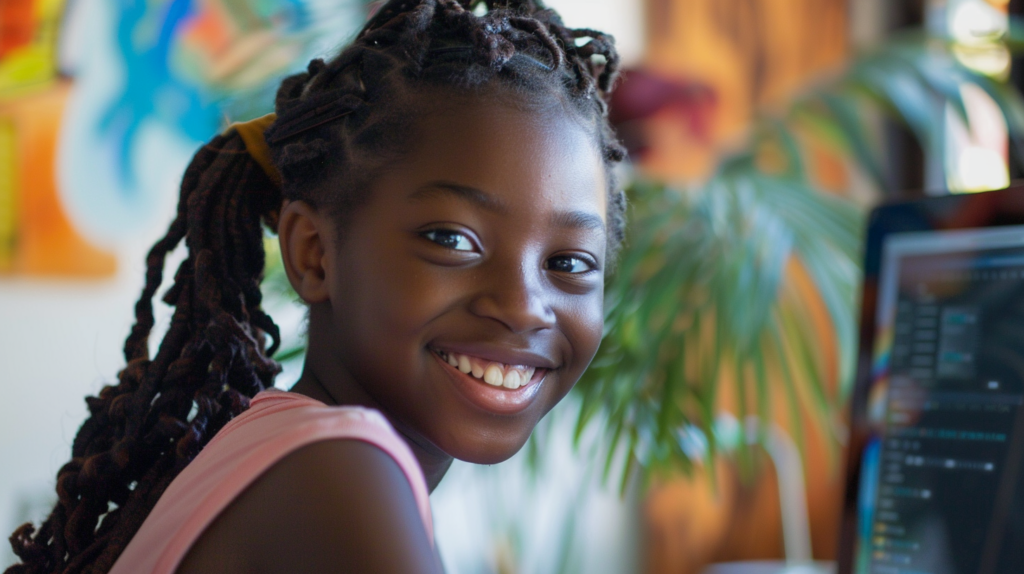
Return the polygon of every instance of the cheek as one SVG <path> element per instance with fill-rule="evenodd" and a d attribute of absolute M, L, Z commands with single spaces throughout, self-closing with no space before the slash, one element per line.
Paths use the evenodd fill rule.
<path fill-rule="evenodd" d="M 583 372 L 595 355 L 602 338 L 604 313 L 603 308 L 603 289 L 599 289 L 595 294 L 582 298 L 570 307 L 566 323 L 566 333 L 573 347 L 574 357 L 574 371 L 579 375 Z"/>
<path fill-rule="evenodd" d="M 353 325 L 367 336 L 373 334 L 375 339 L 382 336 L 397 341 L 415 335 L 423 325 L 444 308 L 448 293 L 444 284 L 433 274 L 418 267 L 414 261 L 407 261 L 391 253 L 387 256 L 366 251 L 359 264 L 353 266 L 348 282 L 351 286 L 346 294 L 340 294 L 340 300 L 347 300 L 343 305 L 349 315 L 338 319 Z"/>
<path fill-rule="evenodd" d="M 348 360 L 362 370 L 365 377 L 379 373 L 388 379 L 411 380 L 423 375 L 423 369 L 429 368 L 424 359 L 432 321 L 450 309 L 457 297 L 458 285 L 443 268 L 427 265 L 413 253 L 398 234 L 376 235 L 374 241 L 363 241 L 353 246 L 344 262 L 345 275 L 343 291 L 337 294 L 334 320 L 353 352 Z"/>
<path fill-rule="evenodd" d="M 444 305 L 444 290 L 437 285 L 431 274 L 417 271 L 399 258 L 379 258 L 366 251 L 360 263 L 351 267 L 350 284 L 338 299 L 343 302 L 335 307 L 334 323 L 341 334 L 339 359 L 364 389 L 376 400 L 394 412 L 405 412 L 403 405 L 426 404 L 429 398 L 422 396 L 428 388 L 410 383 L 422 379 L 431 363 L 425 348 L 424 328 Z"/>

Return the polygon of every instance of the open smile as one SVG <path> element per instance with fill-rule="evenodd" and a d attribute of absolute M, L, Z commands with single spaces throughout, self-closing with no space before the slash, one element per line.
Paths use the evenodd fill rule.
<path fill-rule="evenodd" d="M 433 355 L 456 384 L 456 386 L 469 401 L 478 407 L 495 414 L 512 415 L 526 409 L 538 394 L 543 380 L 550 369 L 539 366 L 503 363 L 457 352 L 437 349 L 430 349 Z"/>
<path fill-rule="evenodd" d="M 463 373 L 471 376 L 492 386 L 514 390 L 529 384 L 539 372 L 541 378 L 546 369 L 525 365 L 513 365 L 487 360 L 479 357 L 448 351 L 434 350 L 436 354 L 450 365 Z"/>

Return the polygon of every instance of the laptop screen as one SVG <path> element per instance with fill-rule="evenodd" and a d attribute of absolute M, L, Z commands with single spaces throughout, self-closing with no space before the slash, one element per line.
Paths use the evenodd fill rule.
<path fill-rule="evenodd" d="M 1024 402 L 1024 224 L 1001 227 L 889 233 L 882 239 L 871 353 L 870 380 L 863 405 L 868 437 L 861 454 L 852 572 L 860 574 L 1024 574 L 1024 489 L 1017 486 L 1024 481 L 1024 417 L 1020 416 Z"/>

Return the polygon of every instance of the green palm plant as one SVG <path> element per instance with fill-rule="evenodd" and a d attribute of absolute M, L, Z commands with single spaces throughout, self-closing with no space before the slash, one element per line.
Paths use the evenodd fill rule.
<path fill-rule="evenodd" d="M 781 302 L 780 295 L 790 258 L 795 257 L 809 270 L 834 322 L 842 349 L 850 347 L 852 335 L 852 305 L 858 274 L 855 258 L 859 247 L 860 212 L 844 200 L 820 194 L 798 177 L 765 175 L 748 155 L 726 163 L 710 182 L 693 191 L 651 186 L 634 187 L 633 230 L 617 271 L 607 288 L 606 336 L 596 359 L 576 388 L 580 398 L 576 432 L 579 437 L 593 418 L 603 419 L 606 436 L 605 475 L 615 466 L 621 467 L 623 487 L 632 470 L 681 467 L 687 471 L 702 453 L 691 448 L 694 431 L 705 437 L 705 455 L 713 458 L 719 445 L 714 426 L 721 381 L 732 378 L 741 414 L 755 414 L 768 421 L 774 385 L 782 384 L 797 429 L 801 427 L 798 404 L 809 390 L 814 412 L 825 417 L 833 416 L 839 403 L 825 391 L 823 366 L 815 355 L 817 343 L 804 309 Z M 847 352 L 840 368 L 849 372 L 851 360 Z M 613 465 L 620 446 L 625 464 Z"/>
<path fill-rule="evenodd" d="M 784 397 L 797 443 L 803 448 L 802 407 L 831 434 L 852 384 L 855 343 L 855 299 L 859 286 L 863 208 L 839 195 L 819 191 L 808 173 L 806 135 L 840 153 L 885 197 L 893 197 L 879 151 L 885 147 L 869 128 L 872 118 L 887 118 L 907 126 L 928 157 L 943 157 L 945 109 L 949 106 L 967 120 L 960 86 L 971 83 L 985 91 L 1002 109 L 1018 160 L 1024 164 L 1024 98 L 1010 83 L 972 71 L 956 59 L 951 42 L 918 31 L 897 35 L 878 47 L 852 59 L 844 72 L 805 91 L 781 114 L 764 114 L 756 121 L 747 151 L 724 160 L 710 180 L 697 185 L 673 187 L 637 181 L 631 191 L 631 230 L 617 271 L 606 287 L 606 334 L 600 351 L 576 389 L 579 400 L 576 430 L 578 438 L 594 420 L 600 420 L 605 474 L 617 468 L 624 489 L 630 476 L 678 468 L 687 473 L 699 459 L 712 460 L 723 447 L 740 449 L 740 463 L 749 462 L 745 444 L 714 424 L 723 384 L 733 384 L 740 418 L 769 421 L 773 397 Z M 805 269 L 828 311 L 835 337 L 829 343 L 817 335 L 806 305 L 781 296 L 791 278 L 785 271 L 794 259 Z M 839 355 L 838 365 L 831 367 L 821 359 L 830 351 Z M 1016 24 L 1005 44 L 1020 46 Z M 839 392 L 828 391 L 828 377 L 840 380 Z M 773 168 L 759 159 L 769 149 Z M 759 438 L 764 438 L 765 425 L 759 425 Z M 693 448 L 695 434 L 702 448 Z"/>

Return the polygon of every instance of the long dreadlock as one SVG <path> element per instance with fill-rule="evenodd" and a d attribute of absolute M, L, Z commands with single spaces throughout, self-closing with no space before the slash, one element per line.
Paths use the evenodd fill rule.
<path fill-rule="evenodd" d="M 361 202 L 372 179 L 409 146 L 407 128 L 414 125 L 424 89 L 454 90 L 472 95 L 508 94 L 526 101 L 555 100 L 589 121 L 609 171 L 609 253 L 613 253 L 623 238 L 625 201 L 610 171 L 625 154 L 608 126 L 606 105 L 619 65 L 612 38 L 597 31 L 566 28 L 558 15 L 535 0 L 390 0 L 369 20 L 354 42 L 329 62 L 313 60 L 306 71 L 285 79 L 274 102 L 278 118 L 264 134 L 281 181 L 279 186 L 253 159 L 238 132 L 232 129 L 201 148 L 184 174 L 176 218 L 148 255 L 145 287 L 135 307 L 136 321 L 124 346 L 126 365 L 115 384 L 86 399 L 90 415 L 75 436 L 70 459 L 57 474 L 58 504 L 38 529 L 25 523 L 10 538 L 21 563 L 8 569 L 7 574 L 105 572 L 110 569 L 169 484 L 227 422 L 248 408 L 250 398 L 270 386 L 281 367 L 271 358 L 279 345 L 279 329 L 261 307 L 260 283 L 264 267 L 263 225 L 274 231 L 283 199 L 303 200 L 343 216 Z M 154 325 L 153 298 L 162 284 L 166 257 L 183 240 L 189 250 L 163 300 L 175 310 L 154 358 L 149 354 L 149 338 Z M 328 173 L 345 188 L 321 185 Z"/>

